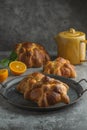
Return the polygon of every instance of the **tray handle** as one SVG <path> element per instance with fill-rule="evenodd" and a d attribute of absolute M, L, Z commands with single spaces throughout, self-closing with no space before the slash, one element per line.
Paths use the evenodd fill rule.
<path fill-rule="evenodd" d="M 0 82 L 1 88 L 0 86 L 0 90 L 3 86 L 4 89 L 6 87 L 1 83 Z"/>
<path fill-rule="evenodd" d="M 6 88 L 5 87 L 1 82 L 0 85 L 0 95 L 3 96 L 2 92 L 1 91 L 2 88 Z"/>
<path fill-rule="evenodd" d="M 81 79 L 81 80 L 77 82 L 79 84 L 84 81 L 87 83 L 87 80 L 85 79 Z M 86 89 L 82 91 L 81 95 L 83 95 L 87 90 L 87 89 Z"/>

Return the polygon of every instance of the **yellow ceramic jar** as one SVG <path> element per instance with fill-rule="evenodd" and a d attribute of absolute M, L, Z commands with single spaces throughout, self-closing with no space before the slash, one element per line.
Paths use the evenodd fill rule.
<path fill-rule="evenodd" d="M 76 30 L 72 28 L 71 27 L 69 31 L 60 32 L 59 34 L 54 37 L 55 40 L 57 44 L 58 48 L 58 56 L 62 57 L 69 60 L 72 64 L 79 64 L 84 61 L 85 61 L 86 53 L 86 44 L 87 40 L 86 42 L 86 37 L 85 33 L 78 31 L 74 31 Z"/>

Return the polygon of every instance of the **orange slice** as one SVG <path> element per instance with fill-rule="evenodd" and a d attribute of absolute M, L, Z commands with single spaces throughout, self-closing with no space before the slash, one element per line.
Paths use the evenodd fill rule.
<path fill-rule="evenodd" d="M 8 75 L 8 69 L 0 69 L 0 82 L 2 82 L 7 79 Z"/>
<path fill-rule="evenodd" d="M 15 75 L 19 75 L 23 74 L 26 70 L 27 68 L 25 64 L 23 62 L 19 61 L 12 61 L 9 65 L 10 71 Z"/>

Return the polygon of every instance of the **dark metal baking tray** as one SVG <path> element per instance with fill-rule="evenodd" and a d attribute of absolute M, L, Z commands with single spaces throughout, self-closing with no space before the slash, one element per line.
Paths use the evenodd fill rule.
<path fill-rule="evenodd" d="M 59 103 L 55 105 L 48 107 L 38 107 L 37 104 L 29 100 L 25 100 L 22 94 L 19 93 L 16 89 L 17 84 L 25 77 L 27 76 L 25 75 L 23 76 L 19 76 L 11 80 L 4 84 L 1 84 L 2 87 L 1 88 L 0 93 L 7 101 L 13 105 L 15 105 L 15 106 L 23 109 L 27 109 L 33 111 L 49 111 L 58 110 L 58 109 L 67 107 L 77 102 L 87 90 L 87 89 L 84 90 L 80 83 L 80 82 L 84 81 L 87 82 L 85 79 L 82 79 L 78 82 L 75 81 L 69 78 L 61 77 L 62 76 L 51 75 L 47 75 L 53 78 L 57 79 L 67 84 L 68 86 L 69 84 L 69 89 L 68 94 L 70 98 L 70 102 L 69 104 Z"/>

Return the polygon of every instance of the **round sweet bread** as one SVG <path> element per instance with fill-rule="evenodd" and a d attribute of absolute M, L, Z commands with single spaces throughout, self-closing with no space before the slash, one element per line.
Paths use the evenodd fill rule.
<path fill-rule="evenodd" d="M 35 67 L 39 67 L 43 66 L 46 62 L 50 60 L 50 57 L 48 53 L 42 45 L 35 43 L 29 42 L 26 42 L 22 43 L 16 44 L 15 51 L 16 52 L 18 56 L 18 60 L 24 62 L 27 66 L 28 68 Z"/>
<path fill-rule="evenodd" d="M 34 102 L 40 107 L 48 107 L 56 104 L 61 102 L 62 103 L 68 104 L 70 103 L 70 99 L 68 95 L 69 86 L 65 83 L 61 82 L 61 81 L 50 77 L 43 74 L 39 72 L 36 72 L 32 73 L 28 75 L 23 79 L 21 81 L 17 86 L 16 88 L 18 92 L 20 92 L 22 95 L 23 93 L 24 99 L 30 100 Z"/>
<path fill-rule="evenodd" d="M 77 74 L 76 73 L 75 67 L 70 63 L 70 61 L 61 57 L 56 58 L 54 61 L 49 61 L 45 64 L 43 69 L 43 73 L 48 74 L 52 74 L 62 76 L 69 78 L 75 78 Z"/>

